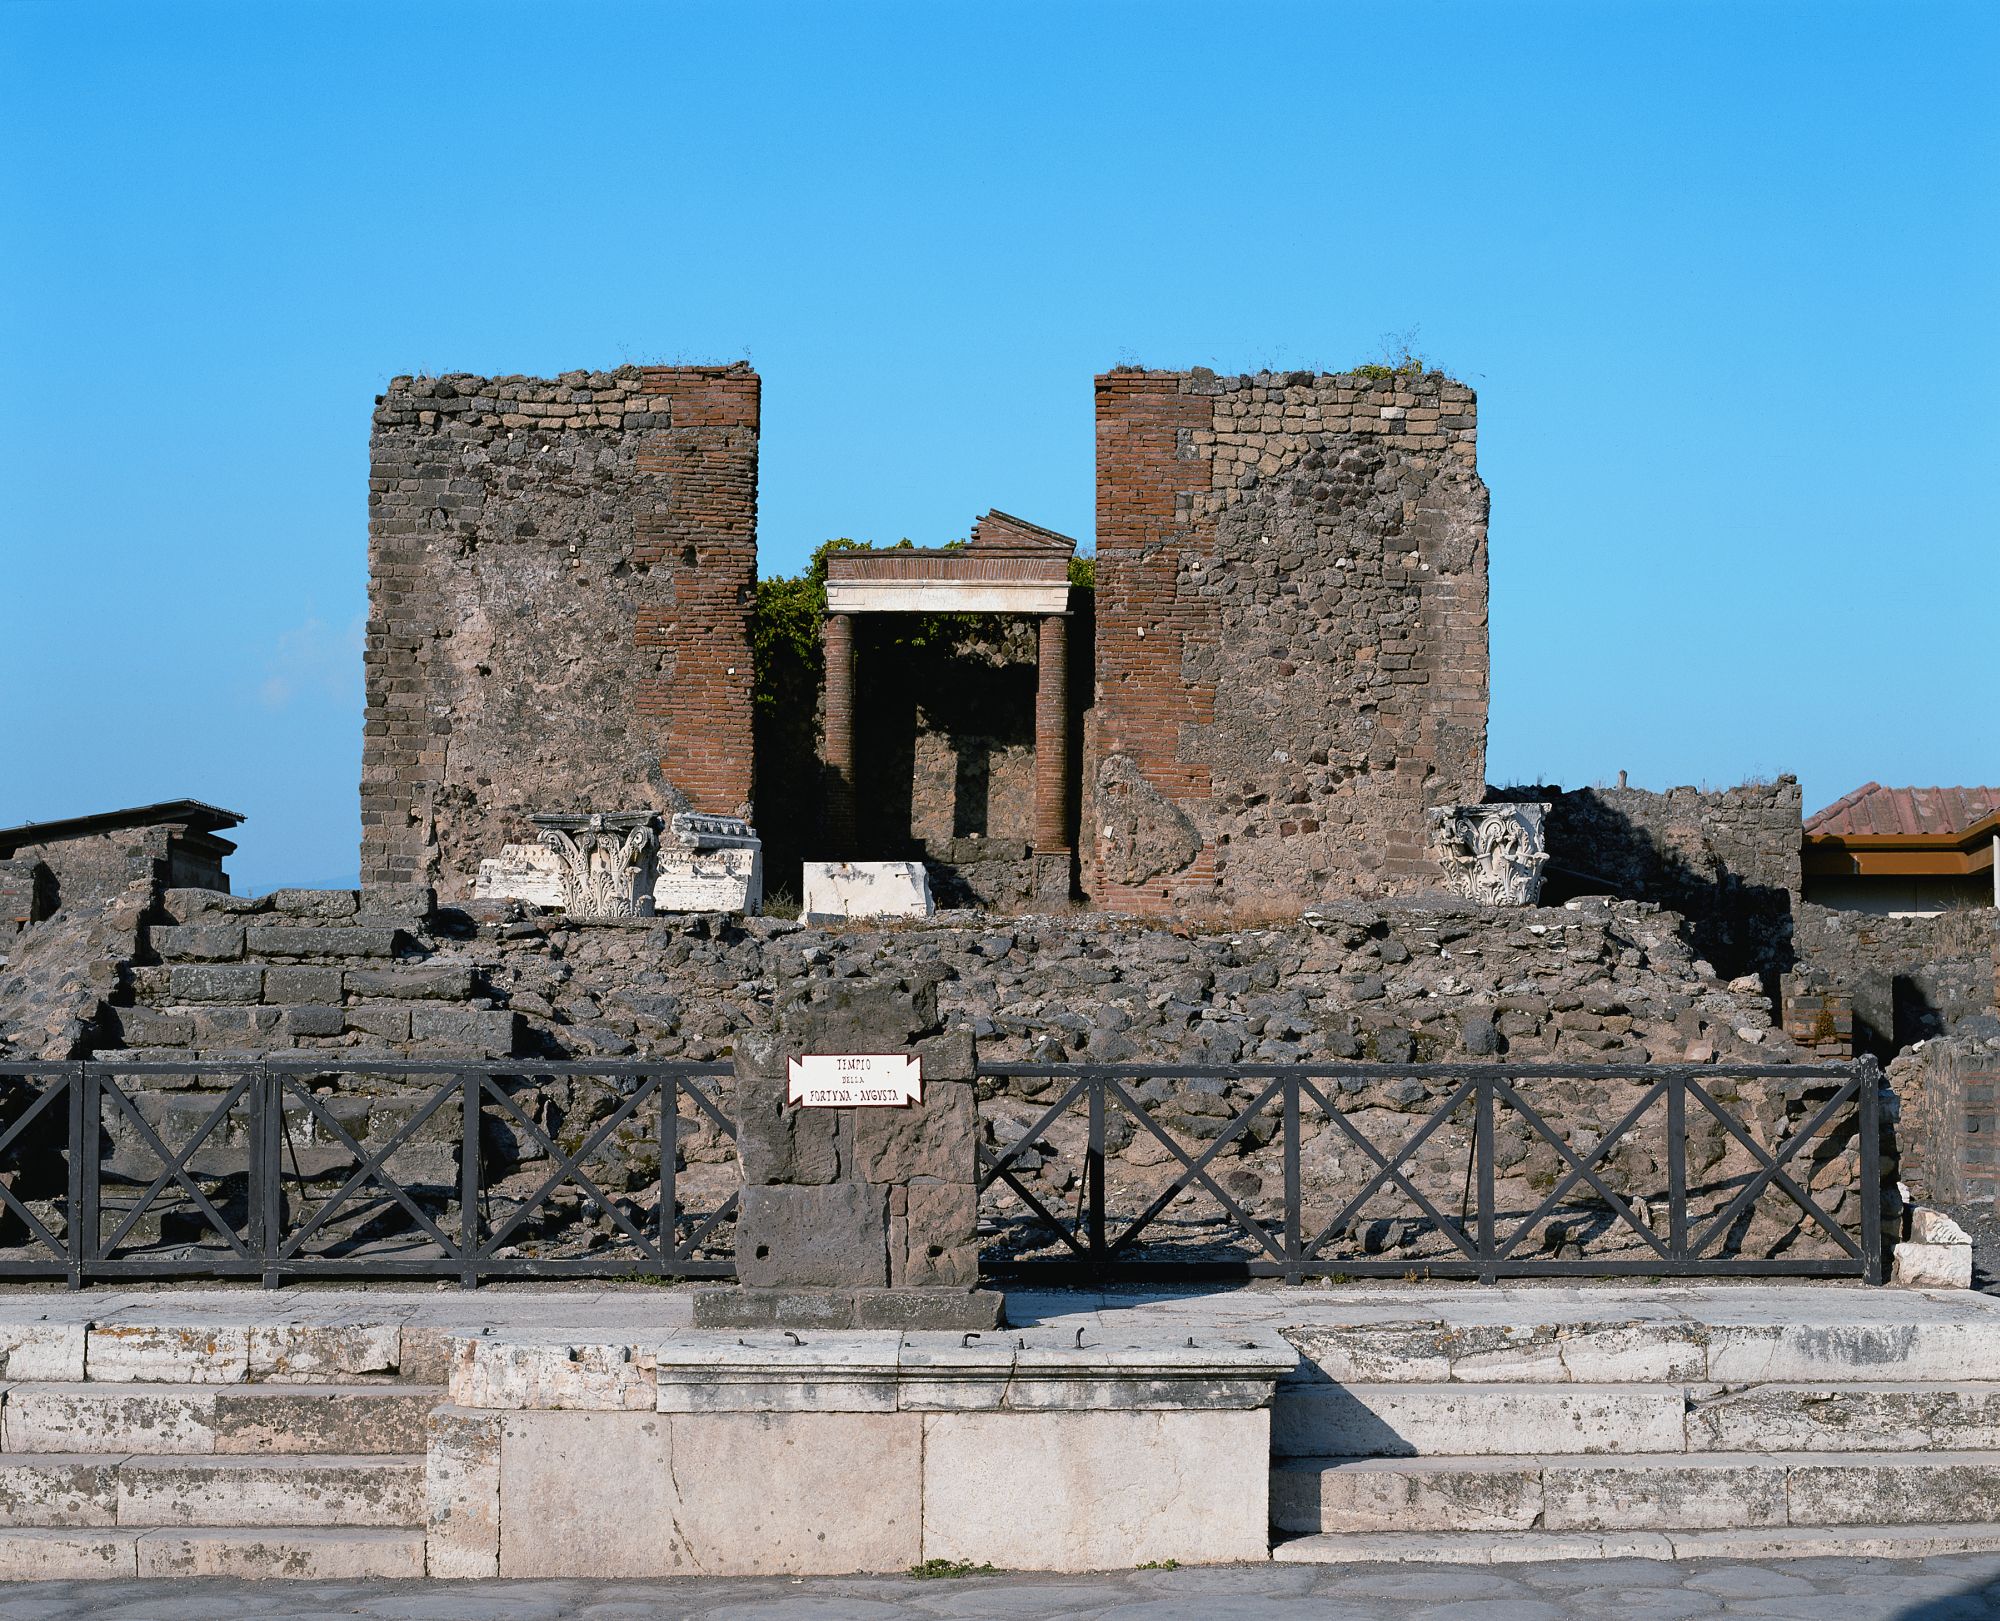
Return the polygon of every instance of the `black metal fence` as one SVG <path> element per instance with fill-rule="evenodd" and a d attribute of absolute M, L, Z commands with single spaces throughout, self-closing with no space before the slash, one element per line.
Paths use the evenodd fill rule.
<path fill-rule="evenodd" d="M 1883 1278 L 1881 1071 L 1868 1060 L 1834 1066 L 1703 1066 L 982 1064 L 988 1130 L 978 1168 L 989 1267 L 1010 1273 L 1109 1278 L 1275 1277 L 1820 1276 Z M 732 1277 L 737 1193 L 728 1063 L 298 1060 L 0 1063 L 0 1279 L 90 1280 L 146 1277 L 389 1278 Z M 1177 1087 L 1205 1098 L 1199 1121 L 1176 1111 Z M 1544 1169 L 1524 1182 L 1520 1163 L 1534 1153 Z"/>
<path fill-rule="evenodd" d="M 680 1135 L 692 1125 L 733 1140 L 734 1126 L 714 1095 L 730 1065 L 683 1063 L 367 1062 L 334 1067 L 324 1060 L 206 1061 L 182 1064 L 0 1063 L 0 1230 L 0 1278 L 65 1278 L 73 1288 L 95 1279 L 190 1276 L 259 1278 L 266 1286 L 310 1276 L 454 1278 L 469 1288 L 485 1279 L 578 1276 L 733 1277 L 735 1264 L 724 1246 L 737 1195 L 711 1188 L 713 1209 L 690 1212 L 682 1202 Z M 402 1092 L 392 1123 L 365 1147 L 349 1107 L 353 1083 Z M 624 1185 L 606 1188 L 608 1166 Z"/>
<path fill-rule="evenodd" d="M 1883 1275 L 1880 1071 L 1869 1059 L 1836 1066 L 1249 1065 L 1181 1068 L 1156 1065 L 981 1065 L 988 1082 L 1045 1084 L 1058 1095 L 1010 1142 L 980 1149 L 981 1197 L 1003 1186 L 1022 1206 L 1006 1271 L 1096 1278 L 1249 1275 L 1300 1281 L 1310 1277 L 1847 1276 L 1880 1283 Z M 1202 1122 L 1199 1136 L 1167 1128 L 1140 1087 L 1221 1083 L 1254 1094 L 1234 1112 Z M 1614 1120 L 1580 1147 L 1535 1104 L 1535 1087 L 1584 1088 Z M 1282 1184 L 1254 1210 L 1224 1184 L 1222 1167 L 1254 1131 Z M 1545 1145 L 1541 1196 L 1502 1198 L 1496 1142 L 1504 1125 L 1515 1145 Z M 1393 1117 L 1351 1098 L 1388 1076 L 1425 1085 L 1419 1108 Z M 1066 1151 L 1079 1170 L 1056 1196 L 1040 1172 L 1061 1123 L 1082 1115 Z M 1114 1137 L 1143 1141 L 1159 1171 L 1110 1187 Z M 1319 1133 L 1356 1169 L 1309 1187 L 1301 1149 Z M 1370 1212 L 1388 1198 L 1402 1215 L 1371 1253 Z M 1831 1203 L 1852 1208 L 1844 1223 L 1810 1189 L 1813 1172 L 1830 1159 Z M 1691 1171 L 1689 1142 L 1696 1127 L 1710 1150 Z M 1760 1091 L 1764 1118 L 1749 1121 L 1744 1090 Z M 1644 1192 L 1621 1160 L 1627 1152 L 1642 1156 Z M 1773 1253 L 1752 1253 L 1759 1219 Z M 1549 1254 L 1552 1219 L 1570 1217 Z M 1397 1122 L 1394 1139 L 1377 1141 L 1385 1117 Z M 1436 1185 L 1448 1166 L 1455 1199 Z"/>

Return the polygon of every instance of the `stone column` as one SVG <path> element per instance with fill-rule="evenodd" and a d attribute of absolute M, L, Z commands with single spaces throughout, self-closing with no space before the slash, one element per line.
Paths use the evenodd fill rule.
<path fill-rule="evenodd" d="M 1035 710 L 1035 768 L 1034 841 L 1037 895 L 1044 900 L 1068 900 L 1071 890 L 1071 846 L 1068 831 L 1068 696 L 1067 685 L 1068 618 L 1051 614 L 1040 619 L 1038 680 Z"/>
<path fill-rule="evenodd" d="M 825 677 L 823 743 L 825 773 L 821 834 L 826 859 L 851 859 L 855 853 L 855 802 L 854 647 L 852 615 L 830 614 L 825 621 L 823 640 Z"/>

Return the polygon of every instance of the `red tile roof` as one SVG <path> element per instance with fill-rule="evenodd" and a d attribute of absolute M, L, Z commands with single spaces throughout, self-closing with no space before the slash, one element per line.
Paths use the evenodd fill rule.
<path fill-rule="evenodd" d="M 1908 837 L 1949 836 L 1963 832 L 2000 809 L 2000 787 L 1966 787 L 1888 788 L 1871 781 L 1806 819 L 1803 831 L 1809 836 L 1862 837 Z"/>

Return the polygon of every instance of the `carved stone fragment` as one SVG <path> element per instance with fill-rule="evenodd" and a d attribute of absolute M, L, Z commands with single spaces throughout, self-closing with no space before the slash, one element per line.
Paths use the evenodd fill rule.
<path fill-rule="evenodd" d="M 1538 903 L 1547 855 L 1543 824 L 1550 806 L 1544 802 L 1432 807 L 1428 812 L 1429 849 L 1443 870 L 1447 886 L 1457 895 L 1486 904 L 1526 906 Z"/>

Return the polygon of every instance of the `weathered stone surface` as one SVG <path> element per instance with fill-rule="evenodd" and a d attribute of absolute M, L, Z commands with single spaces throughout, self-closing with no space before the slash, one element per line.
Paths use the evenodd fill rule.
<path fill-rule="evenodd" d="M 19 1384 L 8 1389 L 0 1416 L 0 1432 L 6 1453 L 195 1454 L 214 1450 L 216 1390 L 212 1387 L 67 1383 Z"/>
<path fill-rule="evenodd" d="M 1787 1524 L 1786 1472 L 1760 1460 L 1725 1461 L 1662 1456 L 1600 1465 L 1547 1463 L 1543 1469 L 1544 1529 L 1598 1531 L 1723 1528 Z"/>
<path fill-rule="evenodd" d="M 87 1325 L 81 1323 L 37 1322 L 7 1324 L 0 1328 L 0 1375 L 10 1380 L 81 1380 L 84 1376 Z"/>
<path fill-rule="evenodd" d="M 245 931 L 245 952 L 254 957 L 392 957 L 403 932 L 394 928 L 353 926 L 307 927 L 278 924 L 250 924 Z"/>
<path fill-rule="evenodd" d="M 970 1184 L 974 1178 L 977 1123 L 973 1087 L 969 1082 L 941 1080 L 924 1075 L 919 1101 L 902 1107 L 866 1108 L 851 1111 L 854 1173 L 865 1182 L 886 1183 L 931 1179 Z"/>
<path fill-rule="evenodd" d="M 1820 1526 L 2000 1523 L 2000 1454 L 1867 1454 L 1824 1461 L 1787 1460 L 1785 1475 L 1791 1524 Z"/>
<path fill-rule="evenodd" d="M 136 1544 L 142 1533 L 132 1529 L 20 1529 L 0 1530 L 0 1580 L 25 1582 L 128 1577 L 137 1575 Z"/>
<path fill-rule="evenodd" d="M 425 1525 L 429 1573 L 436 1577 L 466 1579 L 499 1575 L 501 1421 L 498 1414 L 438 1406 L 429 1416 L 425 1463 Z"/>
<path fill-rule="evenodd" d="M 1146 781 L 1139 766 L 1126 754 L 1110 754 L 1098 764 L 1096 779 L 1095 819 L 1098 823 L 1096 852 L 1098 871 L 1113 884 L 1134 886 L 1190 868 L 1202 849 L 1201 835 L 1190 817 Z"/>
<path fill-rule="evenodd" d="M 804 863 L 802 916 L 809 921 L 886 917 L 926 917 L 934 911 L 927 871 L 919 861 L 809 862 Z"/>
<path fill-rule="evenodd" d="M 355 1322 L 332 1325 L 285 1323 L 250 1325 L 248 1345 L 248 1375 L 251 1379 L 296 1382 L 340 1382 L 360 1377 L 393 1375 L 398 1369 L 400 1352 L 400 1327 L 394 1323 Z"/>
<path fill-rule="evenodd" d="M 113 1323 L 89 1328 L 86 1346 L 86 1377 L 94 1381 L 133 1381 L 167 1383 L 235 1383 L 250 1376 L 250 1327 L 212 1324 L 160 1325 Z"/>
<path fill-rule="evenodd" d="M 690 1568 L 767 1575 L 902 1571 L 933 1553 L 921 1535 L 927 1480 L 921 1418 L 915 1414 L 810 1413 L 674 1415 L 670 1421 L 670 1519 L 685 1540 Z"/>
<path fill-rule="evenodd" d="M 424 1452 L 426 1416 L 446 1395 L 441 1387 L 365 1386 L 329 1386 L 301 1392 L 279 1388 L 221 1389 L 214 1393 L 214 1451 L 220 1454 L 260 1454 L 409 1455 Z"/>
<path fill-rule="evenodd" d="M 818 1186 L 745 1186 L 742 1191 L 738 1227 L 738 1278 L 746 1285 L 763 1288 L 844 1288 L 881 1287 L 888 1285 L 885 1189 L 860 1182 L 839 1182 Z"/>
<path fill-rule="evenodd" d="M 176 926 L 154 925 L 149 932 L 150 943 L 157 954 L 164 960 L 191 962 L 237 960 L 244 954 L 244 925 L 212 923 Z"/>
<path fill-rule="evenodd" d="M 655 1405 L 655 1371 L 651 1354 L 640 1347 L 472 1336 L 455 1339 L 449 1381 L 450 1402 L 465 1409 L 559 1409 L 652 1410 Z"/>
<path fill-rule="evenodd" d="M 422 1530 L 300 1527 L 277 1530 L 214 1528 L 147 1532 L 137 1539 L 137 1575 L 150 1578 L 226 1577 L 247 1580 L 414 1580 L 425 1575 L 425 1538 Z"/>
<path fill-rule="evenodd" d="M 473 970 L 464 964 L 410 965 L 384 969 L 347 969 L 341 977 L 346 994 L 356 997 L 465 1000 L 473 994 Z"/>
<path fill-rule="evenodd" d="M 1678 1387 L 1550 1385 L 1355 1385 L 1281 1384 L 1273 1409 L 1274 1445 L 1279 1456 L 1460 1456 L 1666 1452 L 1682 1450 L 1684 1397 Z"/>
<path fill-rule="evenodd" d="M 262 970 L 256 966 L 234 965 L 186 965 L 170 969 L 168 994 L 176 1003 L 256 1003 L 262 992 Z"/>
<path fill-rule="evenodd" d="M 2000 1450 L 2000 1384 L 1882 1384 L 1862 1386 L 1765 1385 L 1711 1394 L 1691 1394 L 1686 1415 L 1687 1447 L 1698 1451 L 1895 1451 L 1934 1448 Z"/>
<path fill-rule="evenodd" d="M 420 1458 L 266 1457 L 135 1458 L 124 1461 L 116 1471 L 117 1521 L 122 1526 L 293 1526 L 331 1523 L 353 1526 L 406 1526 L 420 1524 L 424 1516 L 424 1464 Z"/>
<path fill-rule="evenodd" d="M 669 1418 L 651 1413 L 526 1412 L 505 1414 L 500 1424 L 498 1573 L 504 1577 L 649 1576 L 704 1568 L 689 1552 L 682 1505 L 675 1500 L 668 1445 Z M 686 1475 L 691 1490 L 707 1492 L 751 1461 L 717 1459 L 711 1471 Z"/>
<path fill-rule="evenodd" d="M 1968 1289 L 1973 1285 L 1973 1249 L 1969 1240 L 1963 1243 L 1932 1243 L 1902 1242 L 1894 1245 L 1892 1283 L 1898 1287 Z"/>
<path fill-rule="evenodd" d="M 308 1004 L 324 1006 L 338 1005 L 343 997 L 342 971 L 337 967 L 310 965 L 283 965 L 267 967 L 264 974 L 263 994 L 266 1000 L 275 1004 Z"/>
<path fill-rule="evenodd" d="M 1401 1460 L 1347 1459 L 1316 1465 L 1307 1460 L 1273 1469 L 1271 1477 L 1271 1518 L 1274 1529 L 1296 1533 L 1323 1532 L 1521 1530 L 1536 1526 L 1542 1510 L 1542 1480 L 1539 1462 L 1521 1459 L 1426 1458 Z"/>
<path fill-rule="evenodd" d="M 115 1459 L 80 1455 L 50 1454 L 41 1456 L 0 1458 L 0 1525 L 12 1527 L 107 1526 L 118 1522 Z"/>
<path fill-rule="evenodd" d="M 411 1040 L 421 1047 L 496 1056 L 511 1056 L 516 1046 L 519 1016 L 506 1010 L 487 1011 L 424 1003 L 411 1009 Z"/>
<path fill-rule="evenodd" d="M 923 1549 L 925 1557 L 988 1562 L 1006 1568 L 1074 1571 L 1174 1560 L 1184 1565 L 1263 1559 L 1268 1547 L 1269 1414 L 1263 1410 L 1219 1412 L 1101 1411 L 1026 1416 L 1006 1413 L 938 1413 L 923 1418 Z"/>

